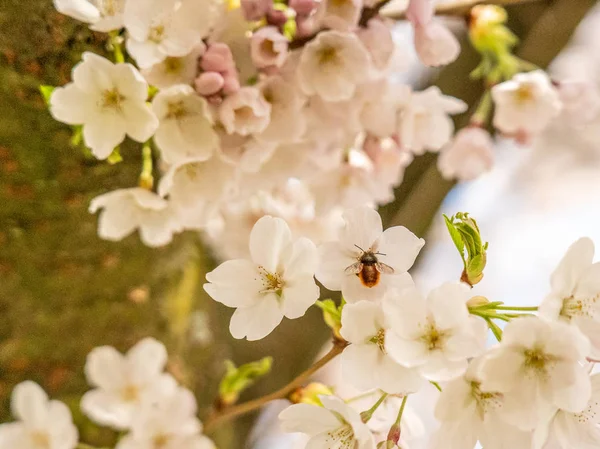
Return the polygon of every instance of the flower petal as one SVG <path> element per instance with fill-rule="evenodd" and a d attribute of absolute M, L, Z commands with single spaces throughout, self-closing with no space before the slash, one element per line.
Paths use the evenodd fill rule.
<path fill-rule="evenodd" d="M 24 381 L 16 386 L 13 391 L 11 399 L 11 408 L 14 416 L 25 422 L 29 426 L 35 428 L 42 428 L 49 424 L 48 408 L 48 397 L 44 390 L 36 383 L 31 381 Z"/>
<path fill-rule="evenodd" d="M 592 263 L 594 252 L 594 244 L 592 240 L 588 238 L 581 238 L 571 245 L 555 270 L 552 274 L 550 282 L 554 293 L 564 298 L 571 296 L 581 275 Z"/>
<path fill-rule="evenodd" d="M 125 357 L 113 347 L 109 346 L 101 346 L 93 349 L 87 356 L 85 367 L 84 369 L 87 381 L 90 385 L 109 390 L 112 390 L 120 387 L 124 381 L 125 367 Z"/>
<path fill-rule="evenodd" d="M 320 245 L 318 249 L 319 259 L 319 264 L 316 273 L 317 279 L 328 289 L 334 291 L 341 291 L 344 279 L 348 276 L 345 272 L 345 269 L 357 262 L 357 253 L 348 250 L 337 242 L 329 242 Z"/>
<path fill-rule="evenodd" d="M 395 226 L 385 230 L 379 240 L 378 251 L 386 255 L 377 256 L 380 261 L 392 267 L 396 273 L 400 273 L 408 271 L 414 263 L 417 256 L 425 243 L 425 240 L 419 238 L 405 227 L 401 226 Z"/>
<path fill-rule="evenodd" d="M 251 306 L 236 309 L 231 319 L 230 326 L 230 331 L 233 337 L 237 339 L 247 338 L 250 341 L 260 340 L 268 335 L 279 325 L 283 318 L 283 314 L 279 307 L 277 296 L 275 293 L 266 296 L 255 304 Z"/>
<path fill-rule="evenodd" d="M 281 253 L 291 244 L 291 232 L 288 225 L 283 219 L 269 216 L 264 216 L 256 222 L 251 232 L 250 239 L 250 253 L 253 261 L 257 264 L 261 266 L 270 273 L 275 273 L 279 267 Z"/>
<path fill-rule="evenodd" d="M 320 289 L 315 283 L 312 275 L 304 275 L 306 276 L 296 278 L 289 282 L 286 282 L 286 286 L 283 288 L 281 300 L 281 308 L 283 315 L 290 319 L 295 319 L 304 315 L 310 306 L 316 302 L 320 295 Z"/>
<path fill-rule="evenodd" d="M 258 271 L 256 265 L 249 261 L 241 259 L 236 259 L 224 262 L 212 271 L 206 274 L 206 278 L 210 283 L 204 284 L 204 290 L 215 300 L 229 307 L 247 307 L 256 304 L 262 296 L 259 292 L 264 288 L 261 275 Z"/>
<path fill-rule="evenodd" d="M 360 344 L 366 343 L 378 333 L 379 329 L 383 327 L 383 312 L 380 305 L 371 302 L 363 301 L 353 304 L 347 304 L 343 307 L 341 322 L 342 326 L 340 332 L 343 337 L 351 343 Z"/>
<path fill-rule="evenodd" d="M 167 351 L 164 345 L 156 339 L 148 337 L 140 341 L 129 350 L 126 357 L 128 368 L 134 380 L 139 381 L 148 380 L 152 380 L 158 376 L 164 369 L 167 362 Z"/>
<path fill-rule="evenodd" d="M 381 218 L 378 212 L 366 206 L 347 210 L 342 214 L 346 224 L 341 233 L 340 240 L 345 247 L 350 250 L 357 247 L 364 251 L 369 250 L 376 241 L 382 235 L 382 223 Z"/>

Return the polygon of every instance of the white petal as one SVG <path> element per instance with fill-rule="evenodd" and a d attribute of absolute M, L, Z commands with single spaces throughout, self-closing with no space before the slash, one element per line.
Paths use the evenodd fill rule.
<path fill-rule="evenodd" d="M 291 242 L 291 232 L 286 222 L 282 219 L 269 216 L 264 216 L 256 222 L 251 232 L 250 239 L 250 251 L 252 259 L 255 263 L 261 266 L 270 273 L 275 273 L 279 267 L 280 257 L 281 254 Z"/>
<path fill-rule="evenodd" d="M 13 390 L 11 400 L 11 409 L 15 417 L 20 419 L 33 428 L 44 428 L 48 423 L 48 396 L 40 386 L 34 382 L 30 381 L 24 381 L 17 385 Z"/>
<path fill-rule="evenodd" d="M 320 289 L 315 283 L 312 275 L 305 275 L 294 279 L 286 284 L 283 289 L 281 300 L 281 311 L 288 319 L 295 319 L 304 315 L 310 306 L 316 302 L 320 295 Z"/>
<path fill-rule="evenodd" d="M 86 379 L 91 385 L 110 390 L 117 388 L 122 385 L 125 368 L 125 360 L 123 355 L 114 348 L 110 346 L 95 347 L 88 355 L 86 360 L 85 369 Z"/>
<path fill-rule="evenodd" d="M 87 93 L 95 95 L 102 91 L 114 88 L 113 82 L 112 71 L 114 68 L 114 64 L 105 58 L 90 52 L 86 52 L 82 55 L 83 62 L 75 66 L 73 70 L 73 81 L 76 86 Z"/>
<path fill-rule="evenodd" d="M 426 363 L 419 367 L 419 371 L 427 380 L 438 382 L 444 382 L 449 381 L 465 373 L 468 367 L 468 363 L 466 359 L 454 360 L 450 360 L 440 351 L 432 351 Z"/>
<path fill-rule="evenodd" d="M 521 369 L 524 361 L 522 353 L 511 348 L 496 348 L 491 351 L 484 357 L 481 367 L 482 389 L 486 391 L 508 392 L 518 383 L 521 376 Z"/>
<path fill-rule="evenodd" d="M 280 323 L 283 318 L 283 314 L 281 311 L 276 297 L 277 295 L 273 293 L 265 297 L 254 305 L 236 309 L 231 319 L 230 326 L 230 331 L 233 337 L 237 339 L 241 339 L 245 337 L 250 341 L 260 340 L 270 334 Z"/>
<path fill-rule="evenodd" d="M 145 338 L 132 347 L 128 352 L 126 357 L 129 369 L 134 378 L 139 381 L 153 379 L 164 370 L 167 360 L 167 351 L 164 345 L 160 342 L 153 338 Z"/>
<path fill-rule="evenodd" d="M 427 312 L 427 307 L 424 299 L 416 288 L 413 286 L 400 291 L 391 290 L 386 295 L 382 302 L 384 311 L 388 322 L 395 333 L 406 338 L 417 337 L 422 333 L 420 326 L 426 322 Z"/>
<path fill-rule="evenodd" d="M 123 106 L 123 120 L 125 120 L 127 134 L 134 140 L 141 143 L 147 141 L 154 133 L 158 127 L 159 121 L 152 111 L 149 106 L 144 103 L 128 103 Z"/>
<path fill-rule="evenodd" d="M 138 103 L 142 103 L 145 102 L 148 96 L 148 85 L 144 78 L 134 66 L 128 63 L 123 64 L 116 64 L 112 70 L 112 73 L 116 83 L 116 88 L 125 95 L 128 100 L 134 100 Z"/>
<path fill-rule="evenodd" d="M 397 226 L 386 229 L 379 240 L 378 251 L 386 255 L 378 257 L 380 261 L 390 266 L 398 273 L 407 272 L 412 266 L 417 256 L 424 245 L 425 241 L 419 238 L 406 228 L 402 226 Z"/>
<path fill-rule="evenodd" d="M 562 409 L 569 412 L 576 413 L 580 412 L 586 408 L 592 393 L 591 381 L 586 369 L 583 366 L 577 365 L 575 366 L 570 366 L 569 371 L 573 370 L 574 378 L 571 387 L 567 388 L 552 388 L 550 392 L 553 404 Z M 553 377 L 563 376 L 555 370 Z"/>
<path fill-rule="evenodd" d="M 436 419 L 443 422 L 450 421 L 455 421 L 467 419 L 467 412 L 472 409 L 469 407 L 475 400 L 473 396 L 471 383 L 466 381 L 464 377 L 460 377 L 444 385 L 443 391 L 440 395 L 435 407 L 435 415 Z"/>
<path fill-rule="evenodd" d="M 241 259 L 237 259 L 224 262 L 212 271 L 206 274 L 206 278 L 210 283 L 204 285 L 204 290 L 215 300 L 229 307 L 246 307 L 257 303 L 261 297 L 259 293 L 264 287 L 262 282 L 262 278 L 254 263 Z"/>
<path fill-rule="evenodd" d="M 354 247 L 355 245 L 365 251 L 369 250 L 382 233 L 382 221 L 377 211 L 367 207 L 360 207 L 358 208 L 346 210 L 343 215 L 346 225 L 342 230 L 340 239 L 343 244 L 350 248 Z"/>
<path fill-rule="evenodd" d="M 320 245 L 318 249 L 319 259 L 319 263 L 316 275 L 317 279 L 328 289 L 334 291 L 341 291 L 343 282 L 347 275 L 344 270 L 351 265 L 357 262 L 356 253 L 348 250 L 337 242 L 331 242 Z"/>
<path fill-rule="evenodd" d="M 370 302 L 362 301 L 357 303 L 344 305 L 341 321 L 342 326 L 340 332 L 344 339 L 352 343 L 363 344 L 367 342 L 378 333 L 379 329 L 383 327 L 383 312 L 380 305 Z"/>
<path fill-rule="evenodd" d="M 74 426 L 70 409 L 62 402 L 55 400 L 49 401 L 48 409 L 48 413 L 51 418 L 51 425 L 52 427 L 50 431 L 52 439 L 61 445 L 61 448 L 70 449 L 75 448 L 78 440 L 78 432 L 76 427 Z"/>
<path fill-rule="evenodd" d="M 310 435 L 314 435 L 336 429 L 340 424 L 339 420 L 329 411 L 322 407 L 306 404 L 297 404 L 289 407 L 282 411 L 279 415 L 281 429 L 285 432 L 302 432 Z"/>
<path fill-rule="evenodd" d="M 54 0 L 54 5 L 57 11 L 64 14 L 86 23 L 93 23 L 99 20 L 101 16 L 99 10 L 88 1 L 86 0 Z"/>
<path fill-rule="evenodd" d="M 588 238 L 581 238 L 570 246 L 565 255 L 551 276 L 551 284 L 553 292 L 562 297 L 567 297 L 571 295 L 581 274 L 591 265 L 594 254 L 594 245 L 592 240 Z"/>
<path fill-rule="evenodd" d="M 318 261 L 318 255 L 317 250 L 313 242 L 307 238 L 302 237 L 294 242 L 284 256 L 284 260 L 281 261 L 285 268 L 285 272 L 284 275 L 286 279 L 291 279 L 297 276 L 314 276 Z"/>
<path fill-rule="evenodd" d="M 577 298 L 593 298 L 600 294 L 600 263 L 596 263 L 591 265 L 581 273 L 581 275 L 574 292 L 574 296 Z"/>
<path fill-rule="evenodd" d="M 115 114 L 108 113 L 106 114 L 99 114 L 92 120 L 86 123 L 83 128 L 83 135 L 85 143 L 92 151 L 94 155 L 99 159 L 106 159 L 112 153 L 113 149 L 125 139 L 126 133 L 126 124 L 122 117 Z"/>
<path fill-rule="evenodd" d="M 56 88 L 50 99 L 50 111 L 53 117 L 58 121 L 72 125 L 82 124 L 88 121 L 94 106 L 92 97 L 77 87 L 75 84 L 71 83 L 63 87 Z"/>
<path fill-rule="evenodd" d="M 427 362 L 429 356 L 429 352 L 426 344 L 420 341 L 410 340 L 399 337 L 395 332 L 386 332 L 385 347 L 387 353 L 398 363 L 409 368 L 422 365 Z"/>
<path fill-rule="evenodd" d="M 134 407 L 135 404 L 122 401 L 118 396 L 99 389 L 95 389 L 87 392 L 83 396 L 80 405 L 82 412 L 96 423 L 118 429 L 127 429 L 130 425 Z"/>

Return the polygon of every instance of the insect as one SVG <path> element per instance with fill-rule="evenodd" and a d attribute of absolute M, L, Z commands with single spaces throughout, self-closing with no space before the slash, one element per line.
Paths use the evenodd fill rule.
<path fill-rule="evenodd" d="M 355 246 L 362 252 L 357 262 L 349 266 L 345 270 L 345 274 L 353 274 L 357 275 L 364 286 L 371 288 L 377 285 L 380 281 L 381 273 L 388 274 L 394 274 L 394 269 L 385 263 L 379 262 L 377 256 L 385 256 L 385 254 L 374 252 L 370 250 L 366 251 L 356 245 Z"/>

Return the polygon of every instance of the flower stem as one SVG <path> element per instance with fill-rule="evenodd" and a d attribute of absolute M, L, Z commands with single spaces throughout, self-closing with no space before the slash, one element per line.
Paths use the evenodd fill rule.
<path fill-rule="evenodd" d="M 367 423 L 371 418 L 373 414 L 379 407 L 387 397 L 389 393 L 383 393 L 374 405 L 369 409 L 361 413 L 361 417 L 364 423 Z"/>
<path fill-rule="evenodd" d="M 119 31 L 114 31 L 110 33 L 110 40 L 108 45 L 110 50 L 112 50 L 115 62 L 118 63 L 125 63 L 125 58 L 123 53 L 121 43 L 122 45 L 123 38 L 119 35 Z"/>
<path fill-rule="evenodd" d="M 502 6 L 506 6 L 530 3 L 540 1 L 542 0 L 454 0 L 456 1 L 445 2 L 436 6 L 435 14 L 439 15 L 452 16 L 465 16 L 469 14 L 470 9 L 480 4 L 490 4 Z M 385 17 L 396 20 L 402 20 L 406 18 L 406 10 L 399 11 L 395 10 L 383 14 Z"/>
<path fill-rule="evenodd" d="M 219 412 L 212 413 L 204 422 L 204 431 L 208 433 L 214 430 L 215 427 L 238 416 L 254 411 L 271 401 L 285 398 L 313 375 L 317 371 L 343 352 L 344 348 L 349 344 L 345 341 L 335 339 L 331 350 L 324 356 L 282 388 L 265 396 L 234 406 L 226 408 Z"/>
<path fill-rule="evenodd" d="M 153 169 L 153 165 L 152 150 L 151 146 L 150 141 L 144 143 L 142 151 L 142 170 L 140 174 L 139 181 L 140 187 L 150 190 L 152 190 L 154 184 Z"/>
<path fill-rule="evenodd" d="M 502 329 L 488 317 L 484 317 L 484 318 L 488 325 L 498 342 L 501 342 L 502 338 Z"/>
<path fill-rule="evenodd" d="M 408 396 L 407 394 L 403 399 L 395 422 L 390 429 L 387 437 L 387 441 L 391 441 L 397 445 L 399 441 L 401 432 L 401 421 L 407 400 Z"/>
<path fill-rule="evenodd" d="M 496 306 L 495 309 L 498 310 L 514 311 L 533 312 L 538 311 L 538 307 L 525 307 L 505 306 Z"/>

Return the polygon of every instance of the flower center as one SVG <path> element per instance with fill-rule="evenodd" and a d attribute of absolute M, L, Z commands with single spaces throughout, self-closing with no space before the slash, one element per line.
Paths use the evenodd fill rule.
<path fill-rule="evenodd" d="M 372 337 L 369 341 L 372 343 L 377 345 L 380 350 L 383 354 L 386 354 L 385 345 L 385 329 L 379 329 L 376 335 Z"/>
<path fill-rule="evenodd" d="M 534 98 L 534 93 L 531 85 L 524 84 L 519 86 L 515 92 L 515 98 L 517 102 L 521 104 L 531 102 Z"/>
<path fill-rule="evenodd" d="M 483 392 L 480 389 L 480 382 L 471 381 L 471 387 L 472 395 L 476 402 L 477 406 L 477 411 L 480 417 L 483 419 L 486 413 L 491 410 L 496 410 L 502 407 L 502 399 L 503 397 L 501 393 L 497 393 Z"/>
<path fill-rule="evenodd" d="M 154 436 L 153 441 L 152 439 L 154 449 L 162 449 L 166 447 L 168 443 L 170 438 L 168 435 L 162 434 L 158 434 Z"/>
<path fill-rule="evenodd" d="M 122 104 L 125 99 L 125 97 L 121 94 L 117 88 L 108 89 L 103 92 L 102 97 L 102 107 L 106 109 L 112 109 L 118 112 L 122 112 Z"/>
<path fill-rule="evenodd" d="M 138 386 L 132 384 L 125 386 L 121 391 L 121 398 L 126 402 L 135 402 L 139 399 L 140 393 Z"/>
<path fill-rule="evenodd" d="M 421 339 L 426 345 L 430 351 L 439 350 L 443 349 L 445 345 L 447 339 L 451 334 L 447 331 L 443 331 L 439 330 L 433 322 L 427 324 L 425 333 L 421 337 Z"/>
<path fill-rule="evenodd" d="M 235 110 L 235 114 L 236 120 L 243 121 L 248 121 L 254 118 L 254 112 L 252 108 L 248 106 L 243 106 Z"/>
<path fill-rule="evenodd" d="M 173 57 L 167 57 L 164 62 L 165 72 L 169 73 L 170 74 L 175 74 L 180 72 L 182 68 L 182 63 L 181 58 Z"/>
<path fill-rule="evenodd" d="M 35 431 L 30 436 L 34 447 L 41 449 L 50 449 L 51 445 L 49 436 L 47 432 Z"/>
<path fill-rule="evenodd" d="M 261 274 L 263 289 L 260 291 L 263 293 L 268 293 L 273 292 L 280 296 L 281 296 L 283 287 L 284 287 L 285 283 L 282 278 L 281 274 L 268 272 L 264 267 L 260 266 L 259 271 Z"/>
<path fill-rule="evenodd" d="M 572 319 L 575 316 L 583 316 L 591 318 L 595 317 L 595 307 L 600 295 L 589 298 L 574 298 L 573 296 L 563 299 L 563 304 L 560 312 L 560 316 L 568 320 Z"/>
<path fill-rule="evenodd" d="M 149 31 L 148 40 L 157 44 L 159 44 L 164 39 L 165 35 L 165 26 L 161 24 L 158 24 L 152 27 L 151 27 Z"/>
<path fill-rule="evenodd" d="M 341 449 L 354 449 L 356 445 L 356 441 L 354 437 L 354 432 L 350 424 L 345 423 L 344 425 L 334 430 L 327 433 L 327 437 L 326 442 L 329 443 L 326 447 L 335 447 Z"/>
<path fill-rule="evenodd" d="M 324 47 L 319 50 L 317 55 L 320 65 L 333 64 L 337 63 L 339 56 L 336 48 L 332 47 Z"/>
<path fill-rule="evenodd" d="M 265 39 L 260 43 L 261 52 L 271 57 L 275 57 L 280 53 L 276 51 L 274 42 L 273 41 L 269 39 Z"/>
<path fill-rule="evenodd" d="M 98 3 L 98 8 L 103 16 L 114 16 L 122 12 L 122 5 L 118 1 L 114 0 L 100 0 Z"/>
<path fill-rule="evenodd" d="M 182 100 L 178 102 L 169 103 L 168 106 L 167 118 L 172 119 L 181 119 L 187 115 L 187 110 Z"/>
<path fill-rule="evenodd" d="M 545 353 L 541 348 L 535 348 L 531 349 L 526 349 L 523 354 L 525 359 L 524 362 L 524 368 L 528 373 L 532 373 L 538 376 L 543 377 L 547 377 L 547 369 L 550 364 L 554 362 L 554 357 L 550 355 Z"/>

